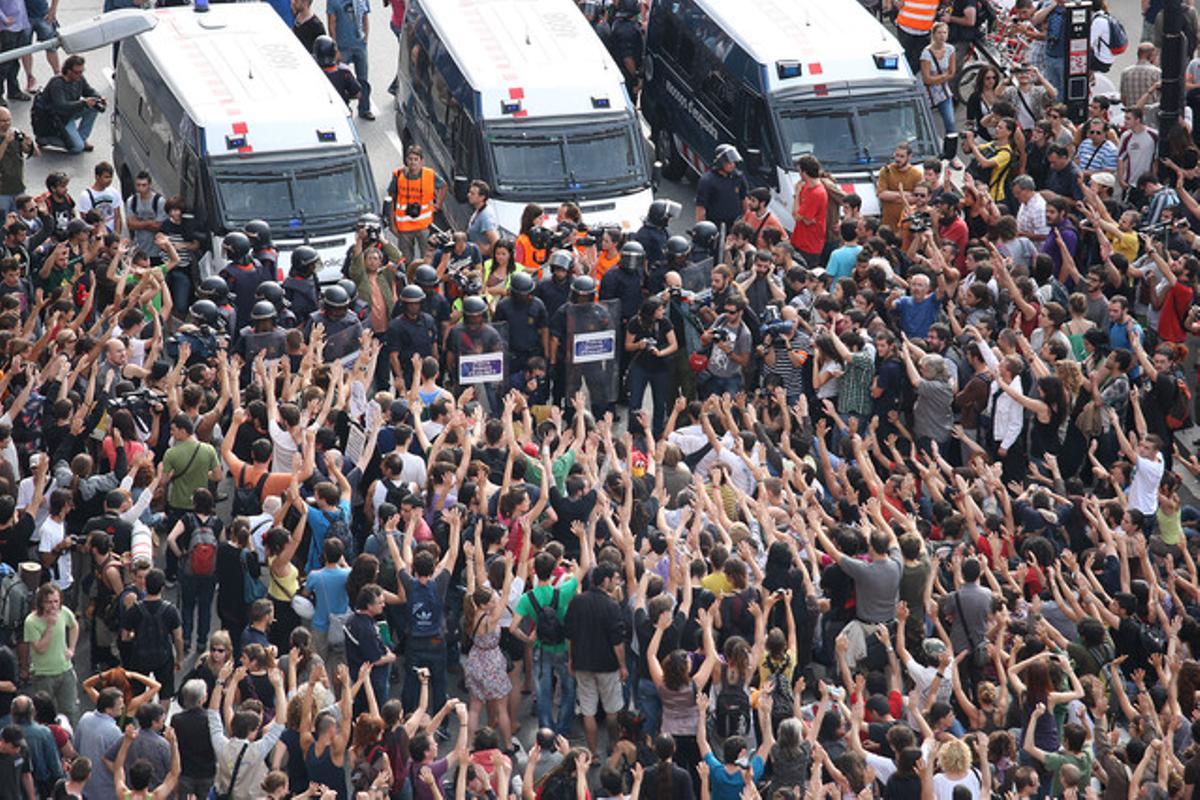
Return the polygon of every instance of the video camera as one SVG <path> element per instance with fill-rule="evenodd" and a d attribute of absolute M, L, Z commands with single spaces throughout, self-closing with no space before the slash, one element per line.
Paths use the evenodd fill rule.
<path fill-rule="evenodd" d="M 723 327 L 716 327 L 711 330 L 711 338 L 713 343 L 720 343 L 729 341 L 733 338 L 733 334 L 727 329 Z"/>
<path fill-rule="evenodd" d="M 914 213 L 902 219 L 902 222 L 908 223 L 910 233 L 917 234 L 929 230 L 932 225 L 932 215 L 928 212 L 923 211 Z"/>
<path fill-rule="evenodd" d="M 429 243 L 432 248 L 438 249 L 442 249 L 451 245 L 453 241 L 453 231 L 435 230 L 429 237 Z"/>
<path fill-rule="evenodd" d="M 791 333 L 794 329 L 794 323 L 790 321 L 781 319 L 779 309 L 774 306 L 767 306 L 764 310 L 764 320 L 760 327 L 760 336 L 764 338 L 779 334 L 786 334 Z"/>
<path fill-rule="evenodd" d="M 144 429 L 149 430 L 154 414 L 166 407 L 167 397 L 165 393 L 149 388 L 140 388 L 109 399 L 107 406 L 109 412 L 125 409 L 130 412 Z"/>

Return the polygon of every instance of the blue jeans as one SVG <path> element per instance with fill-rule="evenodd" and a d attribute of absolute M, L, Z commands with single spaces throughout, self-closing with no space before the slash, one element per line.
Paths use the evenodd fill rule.
<path fill-rule="evenodd" d="M 174 308 L 180 313 L 186 314 L 191 302 L 192 281 L 187 267 L 180 266 L 166 273 L 166 281 L 171 297 Z"/>
<path fill-rule="evenodd" d="M 539 726 L 553 729 L 556 733 L 564 736 L 568 735 L 575 713 L 576 684 L 574 676 L 569 672 L 567 652 L 546 652 L 539 648 L 534 649 L 534 666 L 536 683 Z M 557 724 L 553 722 L 553 708 L 554 682 L 556 677 L 562 690 Z M 431 698 L 430 707 L 434 707 Z"/>
<path fill-rule="evenodd" d="M 710 376 L 700 387 L 700 392 L 702 399 L 714 395 L 719 396 L 723 394 L 736 395 L 742 388 L 742 379 L 740 373 L 727 377 Z"/>
<path fill-rule="evenodd" d="M 182 602 L 182 617 L 183 639 L 186 645 L 192 641 L 193 623 L 193 616 L 198 610 L 198 623 L 195 628 L 198 647 L 202 647 L 207 643 L 216 583 L 216 576 L 199 577 L 180 574 L 180 583 Z"/>
<path fill-rule="evenodd" d="M 948 96 L 934 107 L 941 117 L 945 134 L 955 133 L 955 111 L 952 97 Z"/>
<path fill-rule="evenodd" d="M 64 148 L 72 153 L 78 153 L 83 152 L 85 144 L 91 133 L 98 113 L 94 107 L 85 107 L 80 113 L 67 120 L 64 124 L 58 141 L 53 137 L 46 137 L 46 140 L 53 144 L 61 144 Z"/>
<path fill-rule="evenodd" d="M 1052 56 L 1048 54 L 1045 57 L 1044 66 L 1041 67 L 1041 71 L 1046 79 L 1058 92 L 1059 102 L 1066 102 L 1066 95 L 1064 63 L 1064 58 L 1061 56 Z"/>
<path fill-rule="evenodd" d="M 656 439 L 660 436 L 665 426 L 666 411 L 670 372 L 666 365 L 651 367 L 643 366 L 636 357 L 630 365 L 628 373 L 629 389 L 629 406 L 631 414 L 641 409 L 645 392 L 648 386 L 651 390 L 653 413 L 652 429 Z"/>
<path fill-rule="evenodd" d="M 644 678 L 637 681 L 637 706 L 643 717 L 642 731 L 653 738 L 657 733 L 661 718 L 662 704 L 658 691 L 652 680 Z"/>
<path fill-rule="evenodd" d="M 345 63 L 352 65 L 357 79 L 362 89 L 358 100 L 358 110 L 360 114 L 369 111 L 371 107 L 370 98 L 370 86 L 368 76 L 368 58 L 365 44 L 361 47 L 341 51 L 341 55 Z"/>
<path fill-rule="evenodd" d="M 426 667 L 430 673 L 429 696 L 429 708 L 438 709 L 445 703 L 447 684 L 447 650 L 445 637 L 416 637 L 410 636 L 406 639 L 402 701 L 406 712 L 411 713 L 417 706 L 419 700 L 420 686 L 416 668 Z M 382 698 L 376 699 L 386 699 L 385 693 Z"/>

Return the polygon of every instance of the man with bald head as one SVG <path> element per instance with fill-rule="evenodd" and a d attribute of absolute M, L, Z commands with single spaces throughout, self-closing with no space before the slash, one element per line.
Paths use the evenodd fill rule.
<path fill-rule="evenodd" d="M 11 111 L 5 107 L 0 107 L 0 214 L 6 214 L 14 209 L 15 197 L 25 193 L 24 163 L 26 158 L 36 154 L 34 138 L 20 131 L 14 126 Z"/>

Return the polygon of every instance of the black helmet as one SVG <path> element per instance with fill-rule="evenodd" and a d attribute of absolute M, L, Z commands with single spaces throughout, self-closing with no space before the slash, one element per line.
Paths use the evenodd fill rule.
<path fill-rule="evenodd" d="M 251 321 L 257 321 L 269 319 L 273 320 L 277 318 L 278 313 L 275 305 L 266 299 L 257 301 L 252 308 L 251 317 Z"/>
<path fill-rule="evenodd" d="M 487 310 L 487 304 L 484 299 L 476 295 L 472 295 L 464 298 L 462 304 L 462 309 L 464 316 L 476 316 L 485 314 Z"/>
<path fill-rule="evenodd" d="M 307 245 L 301 245 L 292 252 L 291 259 L 291 271 L 297 273 L 299 277 L 310 277 L 321 264 L 321 257 L 316 249 Z"/>
<path fill-rule="evenodd" d="M 669 224 L 671 219 L 677 217 L 681 210 L 681 205 L 673 201 L 660 199 L 653 201 L 649 207 L 645 218 L 645 222 L 655 227 L 666 228 Z"/>
<path fill-rule="evenodd" d="M 270 226 L 266 221 L 259 219 L 255 219 L 246 223 L 243 229 L 245 233 L 249 236 L 254 246 L 260 248 L 271 246 L 272 242 Z"/>
<path fill-rule="evenodd" d="M 546 249 L 553 241 L 555 232 L 549 228 L 544 226 L 534 226 L 528 231 L 527 235 L 533 248 L 539 250 Z"/>
<path fill-rule="evenodd" d="M 571 253 L 565 250 L 557 250 L 551 253 L 547 261 L 547 265 L 551 270 L 558 269 L 570 270 L 573 262 L 573 257 Z"/>
<path fill-rule="evenodd" d="M 534 290 L 535 286 L 534 281 L 531 275 L 524 271 L 518 271 L 511 276 L 509 286 L 511 293 L 519 295 L 530 295 Z"/>
<path fill-rule="evenodd" d="M 411 284 L 404 287 L 401 291 L 399 297 L 401 302 L 410 303 L 422 303 L 426 299 L 426 295 L 424 291 L 421 287 L 414 284 Z"/>
<path fill-rule="evenodd" d="M 618 16 L 636 16 L 640 14 L 641 9 L 639 0 L 618 0 L 616 12 Z"/>
<path fill-rule="evenodd" d="M 322 294 L 322 303 L 326 308 L 343 309 L 350 305 L 351 299 L 344 288 L 339 284 L 334 284 L 324 288 Z"/>
<path fill-rule="evenodd" d="M 690 254 L 692 247 L 692 242 L 687 236 L 681 235 L 673 235 L 668 240 L 666 244 L 666 251 L 668 256 L 674 258 L 685 257 Z"/>
<path fill-rule="evenodd" d="M 727 162 L 732 163 L 735 165 L 742 163 L 742 158 L 739 152 L 733 144 L 721 144 L 717 146 L 714 155 L 714 165 L 718 167 Z"/>
<path fill-rule="evenodd" d="M 571 283 L 571 293 L 574 295 L 585 296 L 590 299 L 595 293 L 596 289 L 596 282 L 591 276 L 581 275 L 575 277 Z"/>
<path fill-rule="evenodd" d="M 439 280 L 436 269 L 428 264 L 418 266 L 414 273 L 414 282 L 419 286 L 423 288 L 430 288 L 438 286 Z"/>
<path fill-rule="evenodd" d="M 336 60 L 337 50 L 336 43 L 332 37 L 323 35 L 316 38 L 313 45 L 313 55 L 319 66 L 324 67 L 330 67 L 336 65 Z"/>
<path fill-rule="evenodd" d="M 229 287 L 226 280 L 216 275 L 206 277 L 202 280 L 197 291 L 197 296 L 203 300 L 210 300 L 214 302 L 214 306 L 223 304 L 227 301 L 229 293 Z"/>
<path fill-rule="evenodd" d="M 715 223 L 705 220 L 696 223 L 690 234 L 692 238 L 693 246 L 703 251 L 710 251 L 716 246 L 719 235 L 719 230 Z"/>
<path fill-rule="evenodd" d="M 215 327 L 217 326 L 220 314 L 218 307 L 213 301 L 206 299 L 201 299 L 194 302 L 190 307 L 189 312 L 191 319 L 194 324 Z"/>
<path fill-rule="evenodd" d="M 255 290 L 255 296 L 256 300 L 264 300 L 269 302 L 276 308 L 284 307 L 288 305 L 285 293 L 281 285 L 274 281 L 264 281 L 257 286 Z"/>
<path fill-rule="evenodd" d="M 642 268 L 646 261 L 646 256 L 644 248 L 638 241 L 629 241 L 622 246 L 620 250 L 620 265 L 622 269 L 628 272 L 633 272 Z"/>
<path fill-rule="evenodd" d="M 242 266 L 249 263 L 252 249 L 251 242 L 247 235 L 239 231 L 235 231 L 227 234 L 224 238 L 223 246 L 226 257 L 231 261 Z"/>
<path fill-rule="evenodd" d="M 353 302 L 357 297 L 357 286 L 355 282 L 348 278 L 338 280 L 337 285 L 341 287 L 348 297 L 350 302 Z"/>

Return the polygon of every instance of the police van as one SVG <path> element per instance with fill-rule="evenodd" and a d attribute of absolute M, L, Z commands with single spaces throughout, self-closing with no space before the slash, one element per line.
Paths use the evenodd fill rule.
<path fill-rule="evenodd" d="M 159 21 L 154 29 L 122 43 L 116 68 L 113 119 L 114 161 L 124 194 L 133 192 L 133 177 L 145 169 L 163 196 L 181 195 L 201 232 L 212 240 L 200 263 L 202 276 L 224 267 L 220 238 L 255 218 L 270 223 L 281 269 L 289 269 L 291 250 L 305 243 L 317 249 L 324 261 L 318 275 L 324 281 L 337 280 L 359 215 L 379 209 L 366 151 L 344 102 L 289 28 L 268 3 L 213 4 L 207 13 L 183 7 L 156 10 Z"/>
<path fill-rule="evenodd" d="M 421 144 L 428 164 L 453 185 L 453 201 L 443 206 L 450 224 L 464 228 L 472 211 L 465 201 L 470 179 L 484 179 L 492 189 L 491 203 L 504 230 L 515 236 L 525 204 L 536 201 L 550 212 L 565 199 L 579 203 L 586 221 L 637 226 L 652 200 L 649 165 L 637 114 L 626 91 L 621 72 L 573 0 L 416 0 L 409 3 L 399 49 L 396 123 L 403 145 Z"/>
<path fill-rule="evenodd" d="M 678 179 L 689 169 L 702 174 L 720 143 L 734 143 L 746 162 L 742 165 L 751 183 L 773 189 L 772 209 L 788 228 L 792 228 L 792 205 L 799 174 L 795 165 L 800 156 L 811 153 L 847 188 L 862 196 L 864 213 L 879 213 L 873 174 L 890 160 L 895 147 L 902 139 L 912 143 L 914 160 L 939 154 L 925 91 L 910 71 L 897 40 L 855 0 L 654 0 L 649 15 L 642 112 L 651 128 L 656 157 L 663 165 L 663 177 Z"/>

